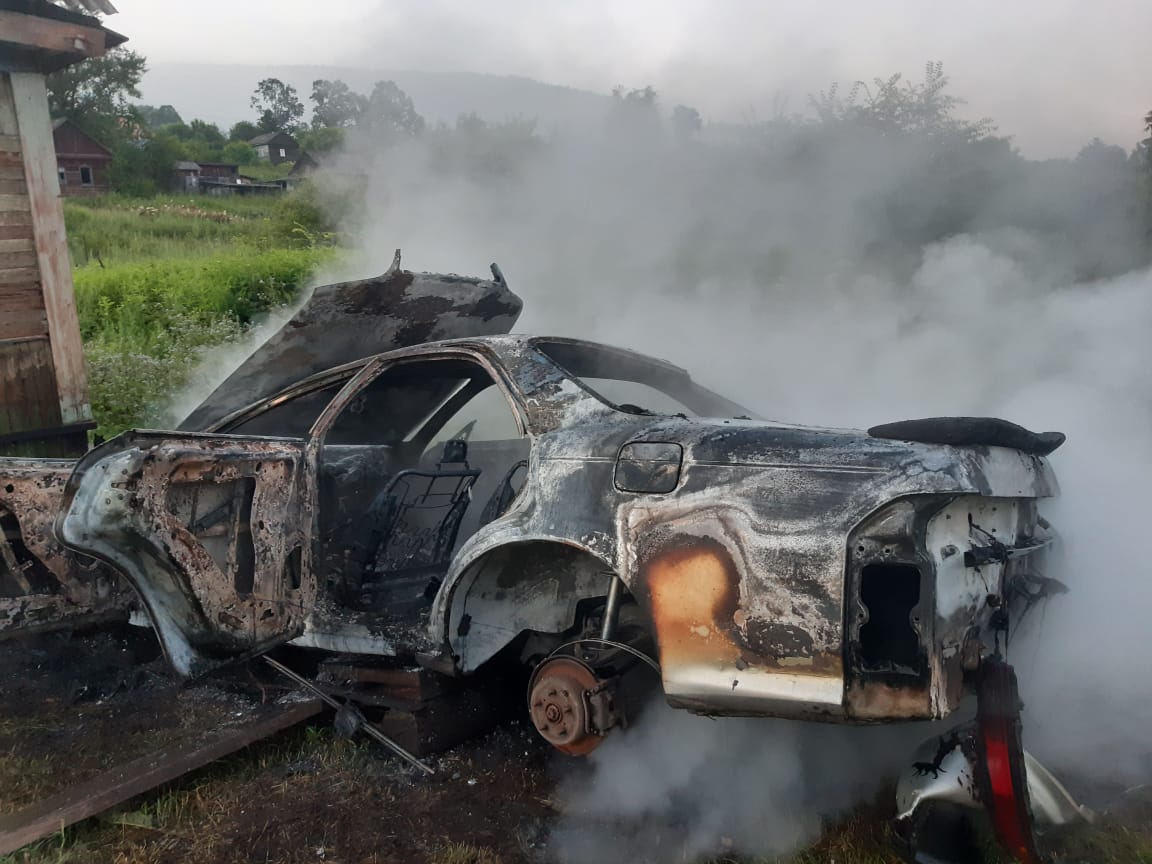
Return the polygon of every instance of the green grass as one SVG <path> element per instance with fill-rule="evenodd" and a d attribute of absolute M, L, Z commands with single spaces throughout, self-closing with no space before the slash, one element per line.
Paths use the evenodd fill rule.
<path fill-rule="evenodd" d="M 206 349 L 236 341 L 259 316 L 296 298 L 321 263 L 333 259 L 337 239 L 309 188 L 289 195 L 249 197 L 172 196 L 144 200 L 117 196 L 65 202 L 65 219 L 73 262 L 77 307 L 89 365 L 90 395 L 100 435 L 106 437 L 135 426 L 157 425 L 165 402 L 183 387 Z"/>
<path fill-rule="evenodd" d="M 363 778 L 363 763 L 371 749 L 366 745 L 335 737 L 328 729 L 309 728 L 288 733 L 216 762 L 156 792 L 145 795 L 121 809 L 81 823 L 6 856 L 0 856 L 0 864 L 84 864 L 109 861 L 135 864 L 177 860 L 201 863 L 237 859 L 229 835 L 237 819 L 256 798 L 291 798 L 294 789 L 306 789 L 309 796 L 321 797 L 317 787 L 321 785 L 343 796 L 366 796 L 369 785 Z M 285 768 L 305 760 L 310 769 L 298 776 Z M 298 860 L 317 861 L 313 848 L 301 849 Z"/>

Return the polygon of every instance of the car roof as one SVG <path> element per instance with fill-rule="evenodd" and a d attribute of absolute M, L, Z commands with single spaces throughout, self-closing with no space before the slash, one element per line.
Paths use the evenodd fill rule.
<path fill-rule="evenodd" d="M 667 361 L 627 349 L 578 338 L 524 334 L 466 337 L 424 343 L 375 354 L 309 375 L 267 397 L 262 397 L 227 415 L 209 426 L 207 431 L 213 431 L 227 426 L 259 406 L 278 401 L 352 377 L 367 364 L 378 359 L 406 359 L 439 352 L 454 348 L 464 348 L 486 350 L 500 360 L 504 360 L 528 347 L 551 344 L 577 347 L 597 352 L 617 354 L 623 359 L 639 361 L 662 367 L 667 373 L 690 377 L 686 370 Z"/>

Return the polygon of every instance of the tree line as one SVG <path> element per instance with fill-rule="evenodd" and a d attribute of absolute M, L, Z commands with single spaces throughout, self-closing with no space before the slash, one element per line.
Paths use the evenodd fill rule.
<path fill-rule="evenodd" d="M 890 191 L 883 207 L 887 228 L 916 240 L 928 240 L 976 224 L 1004 186 L 1024 182 L 1053 191 L 1046 206 L 1066 221 L 1089 198 L 1105 211 L 1114 228 L 1148 233 L 1152 220 L 1152 111 L 1143 119 L 1147 136 L 1130 151 L 1092 138 L 1072 160 L 1027 160 L 988 118 L 968 119 L 961 114 L 965 101 L 951 92 L 941 63 L 931 61 L 918 81 L 897 74 L 844 88 L 834 85 L 810 97 L 805 112 L 778 112 L 766 121 L 733 125 L 705 124 L 698 110 L 682 104 L 666 111 L 654 87 L 615 88 L 607 105 L 601 142 L 606 151 L 673 146 L 702 158 L 721 146 L 760 160 L 747 163 L 750 173 L 782 160 L 806 172 L 848 140 L 854 152 L 901 154 L 904 184 L 899 194 Z M 52 116 L 71 118 L 114 150 L 113 183 L 121 191 L 143 193 L 167 188 L 175 160 L 253 163 L 256 155 L 247 142 L 262 132 L 285 131 L 297 136 L 303 149 L 317 156 L 340 150 L 370 154 L 385 147 L 418 145 L 432 170 L 490 177 L 510 176 L 530 165 L 536 156 L 569 143 L 540 135 L 532 119 L 512 118 L 494 122 L 470 113 L 450 124 L 426 122 L 411 97 L 392 80 L 377 81 L 368 93 L 357 92 L 341 79 L 313 80 L 308 123 L 304 101 L 294 87 L 274 77 L 259 80 L 250 98 L 251 116 L 225 131 L 201 119 L 185 122 L 173 106 L 149 106 L 136 103 L 147 62 L 136 52 L 118 49 L 48 77 Z M 1000 195 L 1000 218 L 1007 219 L 1013 204 Z M 1027 222 L 1031 212 L 1016 215 Z"/>

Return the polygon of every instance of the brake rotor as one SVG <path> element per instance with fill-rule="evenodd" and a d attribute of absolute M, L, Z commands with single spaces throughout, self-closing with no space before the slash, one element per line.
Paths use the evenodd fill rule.
<path fill-rule="evenodd" d="M 602 682 L 588 665 L 572 657 L 563 656 L 547 659 L 536 668 L 529 685 L 529 710 L 532 721 L 540 735 L 557 749 L 574 756 L 585 755 L 595 749 L 603 740 L 603 734 L 597 734 L 593 720 L 590 698 L 601 690 Z"/>
<path fill-rule="evenodd" d="M 1020 702 L 1016 676 L 1011 666 L 995 659 L 983 661 L 977 692 L 978 745 L 984 794 L 997 838 L 1005 850 L 1022 864 L 1042 864 L 1043 859 L 1038 851 L 1029 797 L 1026 768 L 1021 738 Z"/>

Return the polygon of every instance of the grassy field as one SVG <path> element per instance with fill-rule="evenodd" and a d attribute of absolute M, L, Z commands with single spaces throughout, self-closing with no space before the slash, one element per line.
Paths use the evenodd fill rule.
<path fill-rule="evenodd" d="M 333 257 L 336 240 L 323 214 L 305 191 L 285 196 L 233 198 L 175 197 L 142 200 L 117 197 L 66 201 L 65 213 L 81 327 L 89 363 L 91 397 L 100 435 L 106 437 L 129 427 L 155 425 L 168 398 L 181 388 L 205 349 L 235 340 L 262 313 L 293 300 L 319 265 Z"/>

